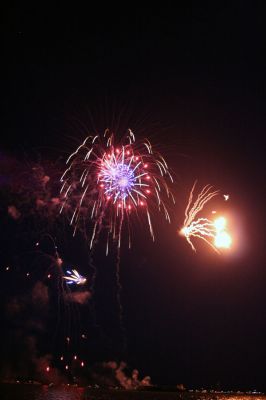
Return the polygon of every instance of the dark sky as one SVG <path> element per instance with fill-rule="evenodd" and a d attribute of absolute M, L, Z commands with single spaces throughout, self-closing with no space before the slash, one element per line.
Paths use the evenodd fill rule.
<path fill-rule="evenodd" d="M 170 383 L 184 382 L 189 387 L 216 386 L 219 382 L 222 387 L 266 389 L 265 362 L 265 300 L 264 201 L 265 71 L 265 8 L 236 3 L 206 8 L 185 6 L 175 9 L 173 5 L 144 7 L 126 5 L 122 8 L 100 5 L 98 9 L 83 10 L 40 8 L 6 8 L 3 18 L 1 55 L 3 70 L 1 76 L 1 156 L 21 160 L 56 160 L 65 158 L 91 129 L 104 130 L 107 126 L 118 130 L 120 136 L 128 126 L 140 137 L 150 136 L 164 155 L 174 173 L 177 204 L 172 210 L 175 216 L 170 227 L 158 220 L 156 244 L 152 243 L 144 232 L 137 236 L 132 250 L 121 249 L 121 267 L 122 299 L 127 350 L 121 352 L 115 296 L 115 255 L 103 258 L 101 244 L 94 254 L 94 263 L 98 271 L 96 282 L 95 308 L 100 328 L 92 328 L 92 311 L 84 306 L 81 311 L 82 326 L 91 332 L 91 342 L 83 350 L 88 360 L 122 358 L 142 373 L 151 375 L 153 382 Z M 233 215 L 238 233 L 238 248 L 230 255 L 219 256 L 200 245 L 197 255 L 175 232 L 181 224 L 188 194 L 195 179 L 202 185 L 209 183 L 231 195 L 226 211 Z M 21 256 L 24 244 L 28 250 L 27 238 L 14 245 L 26 228 L 21 228 L 4 218 L 1 262 L 13 262 L 13 255 L 22 272 L 28 258 Z M 62 253 L 74 263 L 78 262 L 85 275 L 89 255 L 81 237 L 74 241 L 66 228 L 58 235 Z M 3 303 L 26 292 L 16 279 L 9 287 L 9 280 L 2 276 L 4 284 Z M 11 322 L 5 319 L 6 328 L 2 328 L 5 345 Z M 45 315 L 46 333 L 56 317 Z M 48 349 L 48 341 L 42 331 L 42 345 Z M 13 328 L 23 331 L 23 321 Z M 5 207 L 1 205 L 1 215 L 5 214 Z M 54 234 L 51 224 L 46 230 Z"/>

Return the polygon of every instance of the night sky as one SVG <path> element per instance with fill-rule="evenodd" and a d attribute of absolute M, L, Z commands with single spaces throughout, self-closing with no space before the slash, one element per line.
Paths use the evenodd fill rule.
<path fill-rule="evenodd" d="M 265 359 L 265 233 L 264 169 L 265 103 L 265 51 L 266 47 L 265 8 L 234 3 L 227 6 L 197 7 L 184 6 L 175 10 L 173 5 L 145 7 L 125 4 L 123 8 L 102 6 L 97 9 L 83 10 L 39 8 L 6 8 L 2 19 L 1 128 L 0 156 L 1 232 L 1 339 L 2 345 L 1 372 L 20 370 L 17 364 L 8 362 L 17 358 L 26 359 L 25 341 L 28 336 L 35 338 L 34 351 L 39 354 L 52 353 L 54 360 L 64 351 L 62 343 L 67 316 L 62 310 L 60 327 L 53 336 L 58 319 L 56 285 L 48 286 L 49 302 L 36 306 L 32 293 L 49 262 L 35 260 L 34 245 L 43 233 L 50 233 L 56 240 L 60 254 L 85 275 L 92 272 L 92 262 L 97 270 L 94 295 L 88 304 L 73 307 L 79 309 L 79 320 L 73 322 L 77 338 L 84 331 L 87 336 L 86 342 L 77 340 L 76 348 L 89 365 L 99 361 L 122 360 L 145 375 L 150 375 L 154 383 L 165 384 L 183 383 L 188 387 L 214 387 L 266 390 Z M 66 158 L 90 132 L 103 132 L 107 126 L 121 136 L 130 127 L 139 138 L 148 137 L 165 157 L 173 173 L 176 205 L 171 207 L 172 225 L 167 224 L 158 213 L 155 224 L 156 242 L 152 242 L 147 231 L 136 223 L 132 250 L 122 245 L 120 273 L 123 312 L 124 340 L 119 325 L 115 275 L 116 255 L 115 248 L 107 258 L 104 244 L 99 241 L 93 254 L 89 254 L 87 242 L 80 233 L 74 240 L 67 224 L 52 217 L 38 219 L 31 215 L 20 222 L 8 216 L 7 207 L 16 198 L 16 193 L 6 194 L 5 186 L 13 172 L 13 177 L 30 174 L 32 162 L 50 166 L 49 176 L 58 179 Z M 231 197 L 228 203 L 214 201 L 214 206 L 231 215 L 237 235 L 237 243 L 231 251 L 218 255 L 199 242 L 196 255 L 177 233 L 182 224 L 189 191 L 197 178 L 199 187 L 209 183 Z M 53 251 L 47 239 L 43 245 L 49 254 Z M 27 281 L 25 275 L 30 267 L 35 272 Z M 8 264 L 12 267 L 8 277 L 5 269 Z"/>

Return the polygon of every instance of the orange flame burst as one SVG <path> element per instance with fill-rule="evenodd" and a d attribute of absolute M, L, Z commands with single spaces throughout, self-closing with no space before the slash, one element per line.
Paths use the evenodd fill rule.
<path fill-rule="evenodd" d="M 196 218 L 198 214 L 211 199 L 219 194 L 219 190 L 212 191 L 212 185 L 206 185 L 198 195 L 193 204 L 193 195 L 196 184 L 195 182 L 190 193 L 188 204 L 185 211 L 185 218 L 182 229 L 180 230 L 180 234 L 184 236 L 194 251 L 197 250 L 192 242 L 192 238 L 195 237 L 202 239 L 218 253 L 220 248 L 230 248 L 232 242 L 232 238 L 226 230 L 227 220 L 223 217 L 219 217 L 213 221 L 207 218 Z"/>

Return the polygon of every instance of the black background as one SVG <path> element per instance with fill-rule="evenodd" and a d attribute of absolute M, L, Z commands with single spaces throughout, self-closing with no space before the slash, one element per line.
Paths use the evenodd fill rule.
<path fill-rule="evenodd" d="M 88 345 L 87 358 L 95 360 L 122 357 L 132 366 L 151 376 L 154 382 L 166 384 L 184 382 L 189 387 L 216 386 L 219 382 L 223 388 L 265 389 L 265 300 L 264 214 L 265 204 L 263 194 L 264 176 L 265 86 L 265 8 L 234 3 L 210 7 L 184 5 L 175 10 L 173 2 L 167 6 L 140 7 L 135 4 L 74 10 L 66 7 L 6 7 L 3 14 L 2 28 L 1 121 L 1 151 L 17 158 L 42 156 L 51 159 L 65 158 L 90 130 L 102 131 L 108 126 L 122 135 L 128 126 L 140 137 L 150 137 L 166 158 L 174 173 L 177 204 L 172 209 L 174 217 L 172 226 L 162 225 L 158 216 L 156 241 L 153 245 L 145 232 L 137 235 L 132 251 L 122 248 L 121 263 L 122 299 L 128 350 L 120 355 L 115 337 L 118 333 L 115 299 L 110 300 L 115 289 L 114 272 L 114 258 L 101 256 L 101 245 L 95 257 L 95 263 L 99 265 L 95 298 L 98 320 L 108 340 L 103 338 Z M 202 185 L 210 183 L 231 196 L 225 210 L 231 213 L 240 232 L 238 244 L 231 254 L 218 256 L 200 244 L 196 255 L 175 231 L 181 226 L 188 193 L 195 179 Z M 74 253 L 79 253 L 78 260 L 86 272 L 87 254 L 81 239 L 72 243 Z M 82 309 L 84 324 L 88 310 Z"/>

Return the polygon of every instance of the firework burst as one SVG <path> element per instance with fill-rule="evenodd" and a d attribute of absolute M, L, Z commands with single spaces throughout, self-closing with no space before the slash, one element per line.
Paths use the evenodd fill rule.
<path fill-rule="evenodd" d="M 67 159 L 67 168 L 61 178 L 62 185 L 61 190 L 62 201 L 61 212 L 65 209 L 71 211 L 70 223 L 74 228 L 74 234 L 81 222 L 91 220 L 92 224 L 90 243 L 91 248 L 104 225 L 107 229 L 107 238 L 106 253 L 108 253 L 109 237 L 117 241 L 119 248 L 121 243 L 121 238 L 123 225 L 127 222 L 129 247 L 131 246 L 130 221 L 133 215 L 146 215 L 145 219 L 149 226 L 149 231 L 154 241 L 154 232 L 152 224 L 152 213 L 155 208 L 164 212 L 165 217 L 170 223 L 170 217 L 164 199 L 170 196 L 174 200 L 166 181 L 173 181 L 165 160 L 158 152 L 153 151 L 151 144 L 147 139 L 140 143 L 136 143 L 134 133 L 130 129 L 124 140 L 119 144 L 115 143 L 115 136 L 107 129 L 103 136 L 89 136 L 84 141 Z"/>
<path fill-rule="evenodd" d="M 194 251 L 197 251 L 192 241 L 193 237 L 199 238 L 203 240 L 217 252 L 219 253 L 218 248 L 230 248 L 232 240 L 226 229 L 227 220 L 223 217 L 219 217 L 213 221 L 207 218 L 196 218 L 198 214 L 202 211 L 204 207 L 211 199 L 219 194 L 219 190 L 212 190 L 212 186 L 208 185 L 205 186 L 198 195 L 193 204 L 193 196 L 196 183 L 195 182 L 190 193 L 188 204 L 185 211 L 185 219 L 180 233 L 184 236 Z"/>
<path fill-rule="evenodd" d="M 83 285 L 86 283 L 87 279 L 81 275 L 79 273 L 76 269 L 71 269 L 73 270 L 67 270 L 67 275 L 62 277 L 65 280 L 68 285 L 76 284 L 77 285 Z"/>

